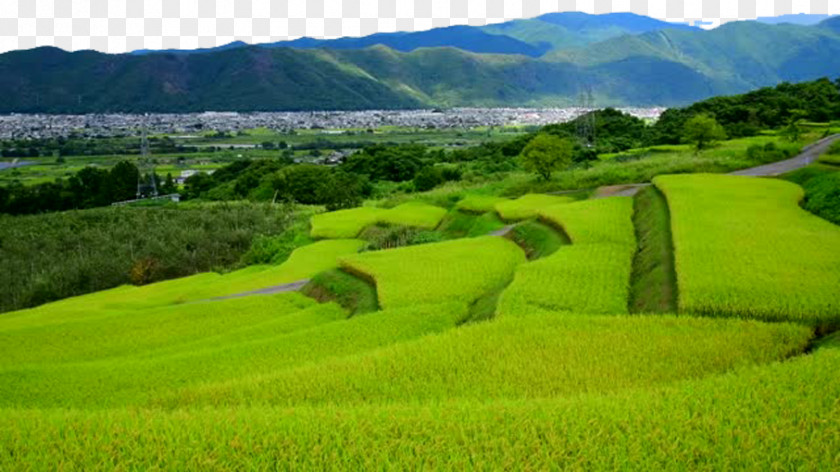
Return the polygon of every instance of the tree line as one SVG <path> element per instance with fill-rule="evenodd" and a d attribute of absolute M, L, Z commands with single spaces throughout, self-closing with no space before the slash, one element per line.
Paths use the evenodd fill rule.
<path fill-rule="evenodd" d="M 141 174 L 136 165 L 127 161 L 121 161 L 109 170 L 96 167 L 84 167 L 69 178 L 33 185 L 26 185 L 16 183 L 0 188 L 0 213 L 19 215 L 100 207 L 149 195 L 152 187 L 152 178 L 160 194 L 174 193 L 178 190 L 170 173 L 163 179 L 158 174 Z"/>

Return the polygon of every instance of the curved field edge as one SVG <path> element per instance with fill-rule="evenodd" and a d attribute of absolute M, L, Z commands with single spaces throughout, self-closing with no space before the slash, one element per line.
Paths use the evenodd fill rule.
<path fill-rule="evenodd" d="M 153 410 L 2 410 L 4 421 L 0 423 L 0 466 L 13 470 L 40 464 L 51 468 L 106 469 L 129 464 L 134 468 L 207 469 L 263 469 L 281 467 L 331 470 L 392 468 L 397 465 L 448 470 L 485 469 L 685 470 L 687 464 L 702 470 L 788 468 L 802 470 L 835 470 L 839 467 L 840 385 L 834 375 L 840 367 L 840 350 L 827 348 L 789 361 L 740 369 L 727 374 L 653 390 L 582 396 L 568 399 L 488 402 L 462 401 L 438 405 L 398 404 L 378 407 L 206 408 L 169 411 Z"/>
<path fill-rule="evenodd" d="M 666 316 L 602 316 L 550 313 L 519 318 L 503 318 L 437 333 L 365 353 L 293 368 L 272 374 L 184 390 L 163 403 L 170 408 L 198 405 L 266 404 L 292 406 L 304 404 L 385 404 L 397 402 L 447 402 L 463 399 L 482 401 L 522 398 L 553 398 L 649 387 L 722 373 L 736 367 L 778 361 L 803 352 L 812 337 L 811 329 L 793 324 L 770 324 L 752 321 Z"/>
<path fill-rule="evenodd" d="M 636 251 L 635 234 L 632 219 L 632 199 L 625 197 L 613 197 L 599 200 L 590 200 L 551 206 L 538 211 L 540 219 L 568 235 L 572 244 L 561 247 L 550 256 L 519 266 L 511 284 L 501 295 L 497 309 L 498 316 L 526 316 L 547 311 L 594 314 L 627 314 L 628 298 L 633 256 Z"/>
<path fill-rule="evenodd" d="M 800 208 L 798 204 L 804 195 L 801 187 L 781 180 L 723 175 L 698 174 L 655 177 L 654 184 L 664 192 L 670 210 L 678 287 L 679 312 L 712 316 L 733 316 L 775 321 L 795 321 L 818 327 L 821 332 L 831 331 L 840 325 L 840 250 L 840 228 Z"/>
<path fill-rule="evenodd" d="M 503 238 L 491 236 L 448 241 L 359 254 L 340 258 L 340 267 L 355 275 L 372 279 L 375 283 L 380 306 L 384 309 L 431 303 L 454 301 L 470 304 L 486 294 L 509 282 L 516 267 L 525 261 L 525 254 L 516 244 Z"/>
<path fill-rule="evenodd" d="M 233 339 L 225 338 L 195 345 L 189 350 L 170 352 L 157 356 L 137 356 L 108 358 L 90 362 L 19 366 L 0 369 L 0 406 L 35 406 L 98 407 L 137 405 L 166 394 L 175 388 L 274 372 L 333 357 L 347 356 L 455 327 L 468 316 L 468 306 L 463 303 L 414 306 L 395 310 L 388 310 L 345 319 L 347 313 L 335 304 L 313 305 L 307 318 L 317 315 L 322 319 L 315 326 L 295 323 L 290 331 L 281 321 L 295 315 L 285 315 L 278 318 L 278 329 L 265 330 L 266 326 L 256 326 L 245 337 L 235 333 Z"/>

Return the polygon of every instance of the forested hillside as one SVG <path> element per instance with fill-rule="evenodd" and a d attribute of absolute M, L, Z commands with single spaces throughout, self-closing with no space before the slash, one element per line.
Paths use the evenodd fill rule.
<path fill-rule="evenodd" d="M 339 49 L 304 49 L 258 46 L 225 48 L 200 54 L 173 53 L 108 55 L 90 51 L 68 53 L 51 47 L 0 54 L 0 113 L 19 112 L 77 113 L 117 111 L 139 112 L 144 111 L 183 112 L 213 110 L 254 111 L 348 109 L 379 109 L 470 106 L 565 106 L 577 104 L 582 90 L 591 88 L 598 106 L 679 106 L 716 95 L 738 93 L 786 81 L 804 81 L 826 76 L 835 78 L 840 67 L 840 36 L 832 18 L 816 26 L 770 25 L 754 22 L 736 22 L 710 31 L 682 28 L 659 29 L 635 35 L 625 32 L 621 36 L 572 48 L 559 49 L 537 58 L 527 50 L 486 48 L 480 51 L 520 52 L 516 54 L 477 54 L 457 47 L 477 48 L 437 37 L 430 45 L 404 53 L 380 44 L 360 49 L 341 42 Z M 470 30 L 470 37 L 503 37 Z M 545 48 L 545 31 L 532 39 Z M 607 38 L 609 29 L 595 29 Z M 411 47 L 392 42 L 395 47 L 407 49 Z"/>

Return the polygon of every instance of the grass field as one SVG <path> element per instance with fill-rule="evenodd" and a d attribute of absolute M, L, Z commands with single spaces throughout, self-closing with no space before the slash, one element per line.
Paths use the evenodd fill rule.
<path fill-rule="evenodd" d="M 840 228 L 801 209 L 797 204 L 803 196 L 802 187 L 779 180 L 717 175 L 658 176 L 653 182 L 664 193 L 670 206 L 679 294 L 680 312 L 716 316 L 752 317 L 767 320 L 788 320 L 811 324 L 837 326 L 840 321 L 840 270 Z"/>
<path fill-rule="evenodd" d="M 535 312 L 548 311 L 557 312 L 618 314 L 627 312 L 628 296 L 633 255 L 637 249 L 632 221 L 632 199 L 624 197 L 614 197 L 609 199 L 592 200 L 554 206 L 539 211 L 541 219 L 563 229 L 570 238 L 572 244 L 561 248 L 548 257 L 520 266 L 511 285 L 502 293 L 497 310 L 498 315 L 529 315 Z"/>
<path fill-rule="evenodd" d="M 341 267 L 352 273 L 361 275 L 375 282 L 380 306 L 384 309 L 396 308 L 421 304 L 454 301 L 472 303 L 485 293 L 507 284 L 517 266 L 525 261 L 524 253 L 517 245 L 503 238 L 488 236 L 407 247 L 391 250 L 369 252 L 341 258 Z"/>

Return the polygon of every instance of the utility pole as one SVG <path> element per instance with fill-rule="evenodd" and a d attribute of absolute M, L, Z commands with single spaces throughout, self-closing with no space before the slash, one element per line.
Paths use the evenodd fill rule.
<path fill-rule="evenodd" d="M 141 144 L 141 155 L 138 164 L 138 178 L 137 199 L 143 198 L 145 191 L 148 191 L 148 196 L 153 197 L 158 197 L 158 191 L 156 181 L 155 169 L 150 155 L 147 131 L 147 123 L 148 115 L 144 115 L 142 127 Z"/>
<path fill-rule="evenodd" d="M 594 146 L 595 142 L 596 134 L 595 130 L 594 101 L 591 84 L 581 84 L 581 90 L 579 95 L 578 108 L 582 110 L 582 114 L 576 118 L 576 129 L 578 138 L 582 144 L 588 147 Z"/>

